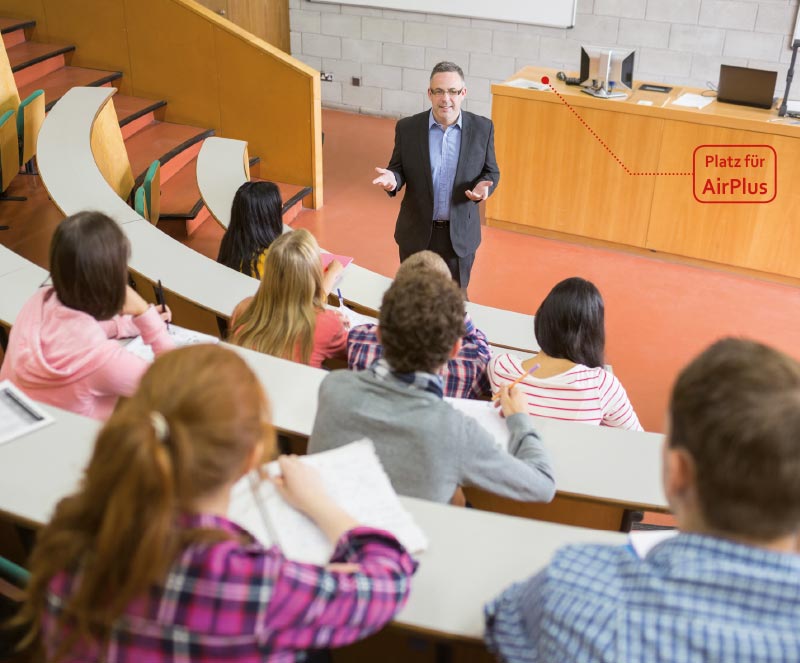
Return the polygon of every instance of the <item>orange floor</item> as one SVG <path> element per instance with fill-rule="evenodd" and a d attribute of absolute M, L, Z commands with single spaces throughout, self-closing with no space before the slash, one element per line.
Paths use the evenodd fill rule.
<path fill-rule="evenodd" d="M 682 365 L 713 340 L 726 335 L 740 335 L 764 341 L 800 358 L 800 289 L 753 278 L 615 251 L 544 239 L 486 227 L 469 290 L 472 301 L 532 314 L 553 284 L 566 277 L 578 275 L 596 282 L 605 298 L 607 323 L 607 358 L 625 386 L 645 429 L 662 432 L 670 386 Z M 318 212 L 304 210 L 293 225 L 308 227 L 328 250 L 353 256 L 360 265 L 391 276 L 399 265 L 392 230 L 400 203 L 371 185 L 375 167 L 387 163 L 394 138 L 394 121 L 333 111 L 323 111 L 325 206 Z M 0 202 L 0 223 L 11 224 L 12 230 L 0 233 L 0 242 L 46 267 L 48 240 L 61 217 L 36 177 L 18 176 L 8 193 L 30 195 L 34 205 Z M 223 231 L 209 220 L 186 243 L 202 252 L 215 257 Z"/>
<path fill-rule="evenodd" d="M 550 240 L 484 227 L 483 242 L 479 250 L 469 291 L 472 301 L 532 314 L 551 287 L 561 279 L 576 275 L 592 280 L 602 292 L 606 305 L 608 360 L 626 388 L 645 429 L 662 432 L 670 387 L 681 367 L 710 342 L 725 335 L 745 336 L 766 342 L 800 358 L 800 289 L 734 274 L 615 251 Z M 394 135 L 394 121 L 326 110 L 323 114 L 325 206 L 318 212 L 303 212 L 294 225 L 310 228 L 328 250 L 353 256 L 360 265 L 391 276 L 398 265 L 397 250 L 392 235 L 400 199 L 391 199 L 371 184 L 375 166 L 384 166 L 390 156 Z"/>

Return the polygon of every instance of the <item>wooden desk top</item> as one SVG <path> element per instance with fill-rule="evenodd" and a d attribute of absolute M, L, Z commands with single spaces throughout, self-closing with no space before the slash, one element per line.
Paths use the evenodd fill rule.
<path fill-rule="evenodd" d="M 537 82 L 541 81 L 542 76 L 548 76 L 550 85 L 573 106 L 648 116 L 714 126 L 756 131 L 762 133 L 796 137 L 800 137 L 800 124 L 793 124 L 796 120 L 778 117 L 776 108 L 769 110 L 724 103 L 714 100 L 702 110 L 677 106 L 672 103 L 684 93 L 711 95 L 710 90 L 675 85 L 670 93 L 647 92 L 637 89 L 642 81 L 635 81 L 633 91 L 627 99 L 602 99 L 583 93 L 579 86 L 569 86 L 556 78 L 557 69 L 529 66 L 520 70 L 509 79 L 522 78 Z M 492 93 L 497 96 L 514 97 L 554 103 L 564 103 L 561 99 L 550 91 L 540 91 L 532 89 L 517 88 L 500 83 L 492 85 Z M 638 101 L 651 101 L 653 105 L 640 105 Z M 567 75 L 576 75 L 574 71 Z"/>

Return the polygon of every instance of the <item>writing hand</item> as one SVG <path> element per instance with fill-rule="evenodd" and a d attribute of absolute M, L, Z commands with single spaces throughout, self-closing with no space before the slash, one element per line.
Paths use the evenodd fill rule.
<path fill-rule="evenodd" d="M 397 186 L 396 178 L 393 172 L 389 170 L 377 167 L 375 169 L 379 176 L 372 181 L 372 184 L 377 184 L 387 191 L 394 191 Z"/>
<path fill-rule="evenodd" d="M 480 181 L 471 191 L 467 190 L 465 193 L 468 198 L 473 201 L 478 202 L 482 201 L 488 198 L 489 194 L 489 190 L 493 183 L 492 181 Z"/>
<path fill-rule="evenodd" d="M 508 417 L 514 414 L 523 413 L 527 412 L 526 405 L 527 404 L 525 395 L 519 386 L 510 387 L 504 384 L 499 391 L 499 399 L 494 402 L 494 406 L 502 408 L 502 412 L 503 416 Z"/>

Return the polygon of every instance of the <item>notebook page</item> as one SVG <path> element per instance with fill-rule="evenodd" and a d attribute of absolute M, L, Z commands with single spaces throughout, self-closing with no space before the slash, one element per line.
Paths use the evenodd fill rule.
<path fill-rule="evenodd" d="M 507 452 L 510 435 L 506 424 L 500 413 L 500 409 L 494 407 L 494 403 L 487 401 L 446 397 L 445 401 L 464 414 L 476 420 L 491 436 L 496 446 Z"/>
<path fill-rule="evenodd" d="M 0 383 L 0 444 L 7 442 L 36 430 L 53 422 L 53 418 L 45 412 L 26 396 L 7 379 Z"/>
<path fill-rule="evenodd" d="M 170 324 L 168 332 L 176 346 L 179 347 L 196 344 L 214 344 L 220 342 L 217 337 L 205 334 L 171 324 Z M 132 339 L 124 346 L 126 350 L 149 362 L 153 362 L 155 357 L 151 347 L 143 342 L 141 335 Z"/>
<path fill-rule="evenodd" d="M 333 450 L 299 458 L 317 469 L 329 496 L 362 525 L 388 530 L 412 553 L 420 552 L 428 547 L 426 536 L 401 504 L 381 464 L 370 440 L 365 439 Z M 284 501 L 272 484 L 264 481 L 260 487 L 260 494 L 265 503 L 271 528 L 285 555 L 293 560 L 319 564 L 327 563 L 334 549 L 321 531 L 311 520 Z M 272 476 L 278 472 L 277 463 L 269 463 L 268 471 Z"/>
<path fill-rule="evenodd" d="M 339 255 L 328 252 L 321 252 L 320 255 L 323 271 L 327 269 L 330 264 L 335 260 L 338 260 L 345 268 L 353 261 L 353 257 Z"/>
<path fill-rule="evenodd" d="M 229 519 L 252 534 L 261 544 L 268 548 L 274 545 L 274 540 L 270 533 L 264 518 L 255 500 L 251 479 L 249 474 L 237 482 L 232 488 L 228 514 Z"/>

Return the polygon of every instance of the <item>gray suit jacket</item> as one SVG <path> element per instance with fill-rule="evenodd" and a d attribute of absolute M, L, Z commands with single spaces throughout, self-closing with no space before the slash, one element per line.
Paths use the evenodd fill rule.
<path fill-rule="evenodd" d="M 397 221 L 394 238 L 406 254 L 427 249 L 431 236 L 433 208 L 433 187 L 429 152 L 428 125 L 430 110 L 397 121 L 394 150 L 387 168 L 393 172 L 397 181 L 397 188 L 388 194 L 394 196 L 403 186 L 407 186 Z M 468 199 L 464 193 L 483 180 L 492 180 L 491 194 L 498 183 L 500 175 L 495 156 L 493 123 L 487 118 L 462 110 L 462 128 L 461 145 L 452 194 L 450 218 L 450 238 L 456 254 L 462 257 L 475 252 L 481 240 L 480 220 L 478 204 Z"/>

